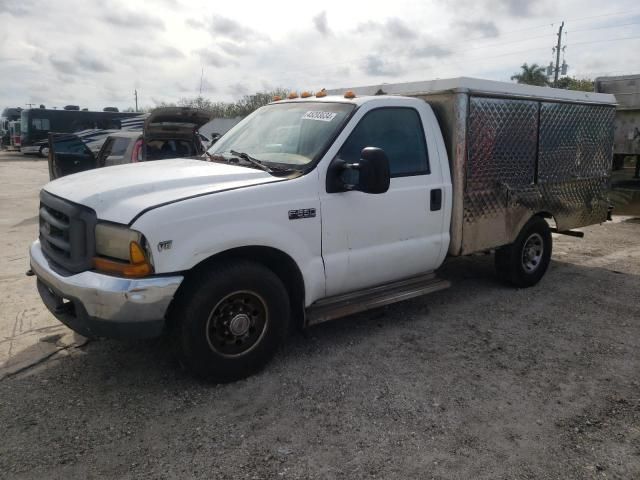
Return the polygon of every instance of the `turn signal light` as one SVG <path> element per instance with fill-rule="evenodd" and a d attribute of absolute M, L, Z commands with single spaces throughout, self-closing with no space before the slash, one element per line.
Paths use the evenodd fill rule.
<path fill-rule="evenodd" d="M 147 259 L 143 248 L 136 242 L 131 241 L 130 244 L 130 262 L 125 262 L 117 261 L 99 257 L 94 257 L 93 262 L 95 269 L 103 272 L 116 274 L 134 278 L 144 277 L 153 273 L 153 268 Z"/>
<path fill-rule="evenodd" d="M 298 98 L 298 96 L 297 92 L 291 92 L 288 96 L 287 98 L 290 99 L 294 99 Z"/>
<path fill-rule="evenodd" d="M 355 98 L 356 96 L 356 95 L 353 91 L 349 90 L 344 93 L 344 98 L 351 99 Z"/>

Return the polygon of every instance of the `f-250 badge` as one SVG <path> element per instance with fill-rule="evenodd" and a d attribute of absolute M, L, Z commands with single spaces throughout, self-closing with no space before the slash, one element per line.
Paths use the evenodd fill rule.
<path fill-rule="evenodd" d="M 308 218 L 312 218 L 316 216 L 316 208 L 310 208 L 308 209 L 289 210 L 288 215 L 289 220 L 292 220 Z"/>

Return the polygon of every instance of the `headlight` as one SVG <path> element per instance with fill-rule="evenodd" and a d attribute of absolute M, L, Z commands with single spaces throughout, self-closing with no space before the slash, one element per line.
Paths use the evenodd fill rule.
<path fill-rule="evenodd" d="M 127 227 L 104 223 L 98 223 L 95 229 L 95 235 L 96 253 L 101 256 L 122 260 L 129 260 L 130 256 L 130 242 L 141 242 L 142 236 L 139 232 L 127 228 Z"/>
<path fill-rule="evenodd" d="M 132 277 L 143 277 L 154 272 L 150 252 L 146 247 L 146 242 L 141 233 L 123 226 L 105 223 L 98 223 L 95 229 L 95 245 L 97 255 L 94 259 L 94 266 L 97 270 Z"/>

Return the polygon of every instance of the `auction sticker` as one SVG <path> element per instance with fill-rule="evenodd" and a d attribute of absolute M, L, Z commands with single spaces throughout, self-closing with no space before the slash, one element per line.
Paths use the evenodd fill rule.
<path fill-rule="evenodd" d="M 302 119 L 315 120 L 327 122 L 332 121 L 336 117 L 337 113 L 332 112 L 316 111 L 308 111 L 303 115 Z"/>

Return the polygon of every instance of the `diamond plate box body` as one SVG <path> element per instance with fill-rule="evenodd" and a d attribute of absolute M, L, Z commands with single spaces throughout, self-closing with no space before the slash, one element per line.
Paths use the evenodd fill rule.
<path fill-rule="evenodd" d="M 560 231 L 603 222 L 607 218 L 609 181 L 612 163 L 615 105 L 571 102 L 523 96 L 503 96 L 470 91 L 450 91 L 415 95 L 427 101 L 436 113 L 448 150 L 453 188 L 450 255 L 462 255 L 495 248 L 513 242 L 526 222 L 534 215 L 552 217 Z"/>

